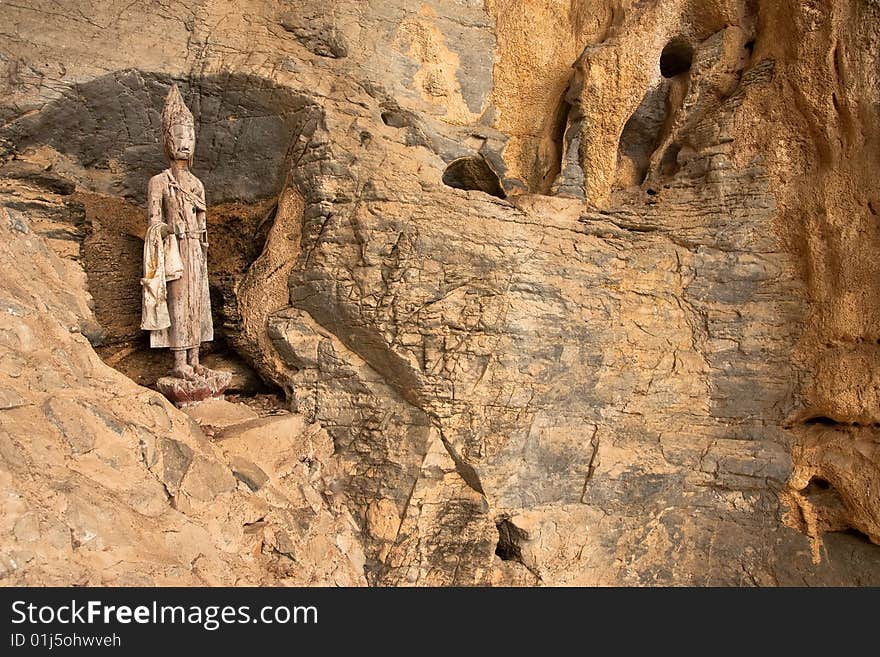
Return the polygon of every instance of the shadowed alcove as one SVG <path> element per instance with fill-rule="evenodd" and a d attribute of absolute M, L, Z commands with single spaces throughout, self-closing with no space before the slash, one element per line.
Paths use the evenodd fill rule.
<path fill-rule="evenodd" d="M 148 179 L 168 166 L 161 143 L 161 112 L 168 89 L 176 82 L 196 122 L 196 152 L 192 169 L 205 185 L 208 205 L 209 272 L 216 341 L 204 347 L 209 367 L 212 359 L 240 374 L 235 381 L 252 392 L 271 389 L 250 367 L 253 354 L 242 352 L 239 336 L 243 320 L 237 288 L 250 267 L 261 255 L 278 213 L 279 197 L 285 187 L 292 164 L 307 160 L 307 144 L 321 117 L 320 109 L 303 96 L 263 78 L 243 74 L 219 75 L 174 79 L 166 74 L 124 69 L 65 89 L 59 98 L 39 110 L 6 125 L 1 134 L 19 154 L 49 149 L 57 154 L 53 172 L 77 183 L 70 200 L 81 205 L 86 219 L 79 260 L 87 274 L 88 288 L 102 333 L 91 340 L 104 360 L 143 385 L 152 385 L 168 366 L 167 350 L 150 350 L 140 325 L 143 234 L 146 226 L 145 196 Z"/>

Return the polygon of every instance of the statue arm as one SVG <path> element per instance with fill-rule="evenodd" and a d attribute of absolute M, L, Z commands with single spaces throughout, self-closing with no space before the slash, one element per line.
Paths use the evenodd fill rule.
<path fill-rule="evenodd" d="M 197 212 L 197 217 L 198 225 L 202 227 L 201 238 L 201 243 L 204 248 L 208 248 L 207 231 L 206 207 L 204 187 L 200 180 L 198 182 L 198 194 L 201 202 L 200 207 Z"/>
<path fill-rule="evenodd" d="M 163 221 L 162 205 L 163 195 L 161 181 L 158 176 L 149 181 L 147 193 L 148 221 L 148 227 L 157 224 L 161 226 L 161 233 L 163 238 L 172 233 L 174 231 Z"/>
<path fill-rule="evenodd" d="M 163 222 L 162 211 L 162 195 L 160 183 L 154 178 L 149 181 L 147 195 L 148 220 L 150 225 Z"/>

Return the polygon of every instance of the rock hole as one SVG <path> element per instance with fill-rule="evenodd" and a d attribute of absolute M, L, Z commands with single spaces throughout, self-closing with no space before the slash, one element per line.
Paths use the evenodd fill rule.
<path fill-rule="evenodd" d="M 692 64 L 694 52 L 693 48 L 686 40 L 679 38 L 675 38 L 668 43 L 664 48 L 661 54 L 660 61 L 660 71 L 664 78 L 672 78 L 687 72 L 690 70 Z"/>
<path fill-rule="evenodd" d="M 756 40 L 754 39 L 750 39 L 744 46 L 744 48 L 750 53 L 748 54 L 753 54 L 755 46 Z"/>
<path fill-rule="evenodd" d="M 541 582 L 542 578 L 540 573 L 534 566 L 530 566 L 523 558 L 522 549 L 522 543 L 526 541 L 528 537 L 525 531 L 517 527 L 506 517 L 502 517 L 495 522 L 499 533 L 499 540 L 496 546 L 495 554 L 504 561 L 515 561 L 524 567 L 536 578 L 536 582 Z"/>
<path fill-rule="evenodd" d="M 672 142 L 665 151 L 661 160 L 659 169 L 662 176 L 673 176 L 679 171 L 678 156 L 681 150 L 681 145 Z"/>
<path fill-rule="evenodd" d="M 869 544 L 874 545 L 874 543 L 867 534 L 853 527 L 848 527 L 847 529 L 843 530 L 839 533 L 850 536 L 859 541 Z"/>
<path fill-rule="evenodd" d="M 802 511 L 807 528 L 812 524 L 814 532 L 820 534 L 826 532 L 837 533 L 851 536 L 858 540 L 873 543 L 869 536 L 853 525 L 850 511 L 843 497 L 832 483 L 821 476 L 815 474 L 800 492 L 808 503 Z"/>
<path fill-rule="evenodd" d="M 252 248 L 250 252 L 251 259 L 248 266 L 254 262 L 263 252 L 270 232 L 274 225 L 278 209 L 278 204 L 276 200 L 269 210 L 256 227 L 252 239 Z"/>
<path fill-rule="evenodd" d="M 810 481 L 807 486 L 804 490 L 805 494 L 809 494 L 810 490 L 815 491 L 827 490 L 831 488 L 831 484 L 826 480 L 819 477 L 813 477 Z"/>
<path fill-rule="evenodd" d="M 495 550 L 495 554 L 505 561 L 516 561 L 522 563 L 522 552 L 520 543 L 525 537 L 525 533 L 514 525 L 508 518 L 503 518 L 495 523 L 499 533 L 499 539 Z"/>
<path fill-rule="evenodd" d="M 479 156 L 457 158 L 448 165 L 442 177 L 443 183 L 451 187 L 466 190 L 477 190 L 501 198 L 506 198 L 499 178 L 484 159 Z"/>
<path fill-rule="evenodd" d="M 805 420 L 804 423 L 806 425 L 814 425 L 831 426 L 835 426 L 839 424 L 838 422 L 831 418 L 826 416 L 815 416 Z"/>
<path fill-rule="evenodd" d="M 667 119 L 668 108 L 667 104 L 670 82 L 664 81 L 646 92 L 639 106 L 630 117 L 624 127 L 619 142 L 615 187 L 622 189 L 643 184 L 647 176 L 651 158 L 661 141 L 663 129 Z"/>
<path fill-rule="evenodd" d="M 872 215 L 877 216 L 877 212 L 873 204 L 869 201 L 867 204 L 868 209 Z"/>
<path fill-rule="evenodd" d="M 805 487 L 800 492 L 808 501 L 814 515 L 813 520 L 817 529 L 822 532 L 829 531 L 842 531 L 851 527 L 846 507 L 840 495 L 834 486 L 827 480 L 819 476 L 813 476 Z"/>
<path fill-rule="evenodd" d="M 408 113 L 399 109 L 391 109 L 381 112 L 381 118 L 385 125 L 396 128 L 402 128 L 410 126 L 413 124 L 413 117 Z"/>
<path fill-rule="evenodd" d="M 653 196 L 657 195 L 657 191 L 652 188 L 648 188 L 646 191 L 646 192 L 649 196 Z"/>
<path fill-rule="evenodd" d="M 565 99 L 569 89 L 567 86 L 561 97 L 554 113 L 549 139 L 546 165 L 539 193 L 544 194 L 549 194 L 554 182 L 561 172 L 563 165 L 562 161 L 565 153 L 565 134 L 568 122 L 571 106 Z"/>

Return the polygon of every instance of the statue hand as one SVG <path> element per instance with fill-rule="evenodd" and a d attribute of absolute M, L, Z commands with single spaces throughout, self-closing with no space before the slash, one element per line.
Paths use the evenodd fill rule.
<path fill-rule="evenodd" d="M 166 223 L 159 223 L 162 237 L 164 238 L 174 233 L 173 229 Z"/>

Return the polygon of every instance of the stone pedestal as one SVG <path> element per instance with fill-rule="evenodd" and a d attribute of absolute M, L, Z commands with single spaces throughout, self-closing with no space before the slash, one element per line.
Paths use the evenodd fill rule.
<path fill-rule="evenodd" d="M 158 390 L 178 407 L 183 406 L 211 398 L 222 398 L 223 394 L 232 381 L 232 373 L 218 370 L 207 370 L 206 374 L 190 380 L 167 376 L 159 378 L 156 385 Z"/>

